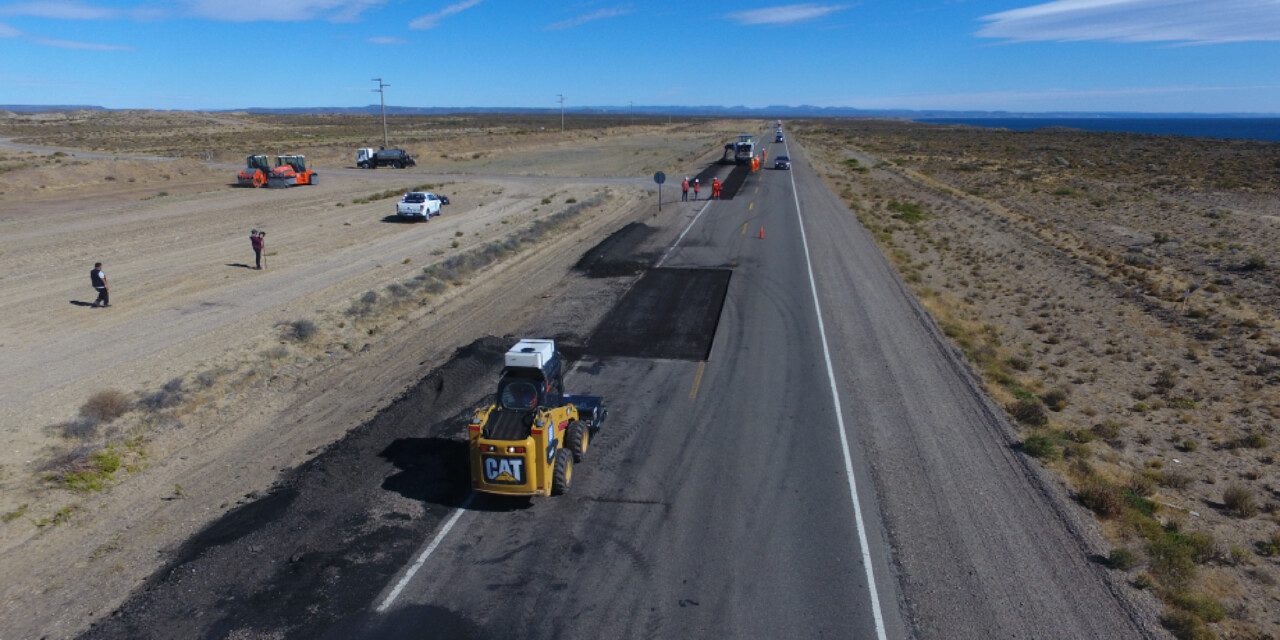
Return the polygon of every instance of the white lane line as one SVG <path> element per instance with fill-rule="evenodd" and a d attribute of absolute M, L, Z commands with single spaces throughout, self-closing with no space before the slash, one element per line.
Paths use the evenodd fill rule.
<path fill-rule="evenodd" d="M 808 273 L 817 319 L 836 417 L 839 429 L 846 473 L 855 515 L 855 520 L 872 606 L 872 610 L 878 640 L 887 640 L 864 521 L 862 514 L 852 463 L 849 444 L 827 339 L 806 236 L 804 232 L 804 224 L 793 172 L 790 177 L 800 229 Z"/>
<path fill-rule="evenodd" d="M 392 606 L 397 598 L 454 526 L 460 518 L 466 511 L 475 495 L 471 492 L 461 506 L 457 508 L 429 545 L 423 551 L 390 593 L 376 609 L 377 613 L 384 613 Z M 663 256 L 657 265 L 659 268 L 700 217 L 710 206 L 713 201 L 709 200 L 702 208 Z"/>
<path fill-rule="evenodd" d="M 388 610 L 411 580 L 441 543 L 445 537 L 466 511 L 476 494 L 470 493 L 462 505 L 457 508 L 449 519 L 432 541 L 411 566 L 392 591 L 376 609 L 377 613 L 383 613 Z"/>
<path fill-rule="evenodd" d="M 709 200 L 707 202 L 693 219 L 688 224 L 669 249 L 664 254 L 655 267 L 660 269 L 670 255 L 678 246 L 681 241 L 700 217 L 711 205 L 715 201 Z"/>

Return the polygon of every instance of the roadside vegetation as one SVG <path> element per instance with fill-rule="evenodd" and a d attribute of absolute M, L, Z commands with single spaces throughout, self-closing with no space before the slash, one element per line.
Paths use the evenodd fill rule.
<path fill-rule="evenodd" d="M 90 396 L 74 420 L 46 428 L 61 436 L 61 442 L 38 467 L 47 488 L 81 496 L 112 489 L 129 474 L 144 470 L 149 463 L 150 440 L 167 430 L 184 428 L 183 420 L 195 413 L 212 408 L 254 385 L 303 381 L 308 364 L 327 361 L 339 354 L 350 354 L 368 346 L 366 340 L 404 320 L 407 313 L 426 312 L 446 294 L 479 273 L 530 248 L 575 224 L 583 213 L 608 203 L 614 195 L 605 187 L 583 201 L 570 197 L 559 211 L 545 213 L 500 240 L 460 247 L 458 240 L 450 240 L 450 250 L 429 257 L 436 258 L 411 279 L 389 283 L 379 291 L 369 290 L 352 301 L 344 310 L 324 312 L 315 318 L 303 317 L 277 324 L 279 340 L 272 346 L 264 347 L 255 359 L 221 363 L 210 368 L 175 378 L 156 389 L 131 394 L 118 389 L 105 389 Z M 76 500 L 47 517 L 29 516 L 27 505 L 3 515 L 3 523 L 25 520 L 41 531 L 71 520 L 80 501 Z M 175 486 L 174 497 L 186 497 L 181 485 Z"/>
<path fill-rule="evenodd" d="M 991 397 L 1007 409 L 1020 450 L 1061 475 L 1073 487 L 1079 504 L 1096 516 L 1113 546 L 1106 563 L 1138 589 L 1152 590 L 1167 607 L 1162 623 L 1179 639 L 1280 637 L 1280 624 L 1270 613 L 1280 596 L 1280 472 L 1275 463 L 1275 420 L 1280 417 L 1280 339 L 1275 309 L 1280 308 L 1280 276 L 1265 260 L 1266 248 L 1278 246 L 1280 234 L 1270 216 L 1280 205 L 1273 188 L 1280 162 L 1280 144 L 1062 131 L 1017 132 L 878 121 L 803 122 L 795 132 L 810 149 L 815 166 L 855 214 L 949 340 L 981 376 Z"/>

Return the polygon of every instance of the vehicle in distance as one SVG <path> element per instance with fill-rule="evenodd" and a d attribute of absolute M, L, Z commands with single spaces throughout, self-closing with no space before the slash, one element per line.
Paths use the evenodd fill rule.
<path fill-rule="evenodd" d="M 784 141 L 784 136 L 780 133 L 778 133 L 775 138 L 775 143 L 783 143 Z"/>
<path fill-rule="evenodd" d="M 396 206 L 397 217 L 403 219 L 429 221 L 431 217 L 440 215 L 443 202 L 441 198 L 430 192 L 409 192 L 404 195 L 402 199 Z"/>
<path fill-rule="evenodd" d="M 305 156 L 299 155 L 283 155 L 276 158 L 276 165 L 267 176 L 267 184 L 269 188 L 282 188 L 300 185 L 316 185 L 318 180 L 316 172 L 306 167 Z"/>
<path fill-rule="evenodd" d="M 607 413 L 601 397 L 564 394 L 563 358 L 550 339 L 522 339 L 504 355 L 504 367 L 493 404 L 476 411 L 468 427 L 471 480 L 473 490 L 487 493 L 516 496 L 557 495 L 566 493 L 571 486 L 573 465 L 581 461 Z"/>
<path fill-rule="evenodd" d="M 250 155 L 246 157 L 246 168 L 241 170 L 238 174 L 238 185 L 242 187 L 259 187 L 266 186 L 268 176 L 272 170 L 267 155 Z"/>
<path fill-rule="evenodd" d="M 787 170 L 791 168 L 791 162 L 788 156 L 782 155 L 775 158 L 774 169 L 780 169 Z"/>
<path fill-rule="evenodd" d="M 406 151 L 399 149 L 383 149 L 375 150 L 371 148 L 359 148 L 357 152 L 357 158 L 356 163 L 358 168 L 375 169 L 382 167 L 402 168 L 416 166 L 416 159 Z"/>

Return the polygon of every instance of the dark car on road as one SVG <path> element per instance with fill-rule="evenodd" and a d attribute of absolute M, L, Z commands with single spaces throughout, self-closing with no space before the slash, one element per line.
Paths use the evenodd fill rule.
<path fill-rule="evenodd" d="M 774 165 L 774 169 L 782 169 L 787 170 L 791 168 L 791 162 L 788 156 L 782 155 L 776 157 Z"/>
<path fill-rule="evenodd" d="M 784 141 L 784 136 L 781 134 L 777 134 L 775 138 L 775 143 L 783 143 Z"/>

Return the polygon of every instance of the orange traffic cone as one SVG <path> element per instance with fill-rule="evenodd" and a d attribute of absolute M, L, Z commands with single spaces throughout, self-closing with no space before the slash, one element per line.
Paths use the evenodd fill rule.
<path fill-rule="evenodd" d="M 760 240 L 765 238 L 763 228 L 761 225 L 759 235 Z"/>

